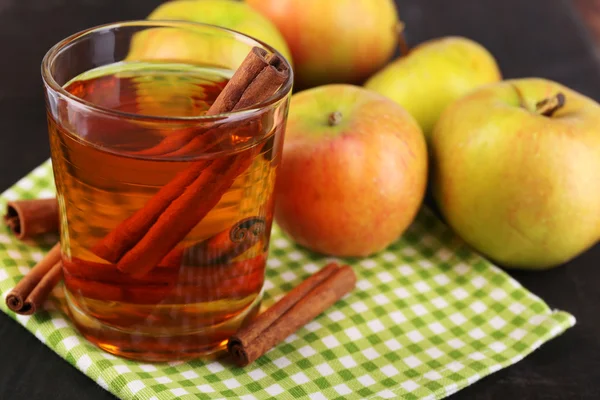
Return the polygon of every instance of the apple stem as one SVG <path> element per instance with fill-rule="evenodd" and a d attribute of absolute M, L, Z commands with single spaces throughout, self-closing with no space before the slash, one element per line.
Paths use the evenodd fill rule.
<path fill-rule="evenodd" d="M 519 101 L 519 105 L 522 109 L 523 108 L 527 109 L 525 100 L 523 95 L 519 88 L 515 85 L 514 84 L 510 85 L 512 86 L 516 93 Z"/>
<path fill-rule="evenodd" d="M 328 122 L 329 126 L 335 126 L 339 124 L 341 122 L 342 118 L 342 113 L 338 111 L 335 111 L 330 114 L 328 118 Z"/>
<path fill-rule="evenodd" d="M 563 93 L 559 92 L 554 96 L 544 99 L 536 103 L 536 109 L 535 111 L 541 115 L 548 117 L 552 117 L 554 113 L 564 106 L 566 102 L 566 98 Z"/>

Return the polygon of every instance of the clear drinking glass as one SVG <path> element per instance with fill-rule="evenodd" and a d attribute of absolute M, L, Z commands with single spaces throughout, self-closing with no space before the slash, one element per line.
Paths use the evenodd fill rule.
<path fill-rule="evenodd" d="M 276 50 L 252 38 L 219 27 L 182 22 L 133 21 L 100 26 L 76 34 L 55 45 L 43 59 L 42 70 L 46 96 L 52 161 L 60 211 L 61 250 L 67 303 L 73 322 L 89 340 L 110 353 L 130 358 L 159 361 L 206 356 L 224 348 L 228 338 L 259 310 L 273 213 L 273 189 L 281 153 L 292 81 L 291 75 L 269 99 L 241 110 L 212 116 L 203 115 L 253 47 L 260 47 L 270 53 Z"/>

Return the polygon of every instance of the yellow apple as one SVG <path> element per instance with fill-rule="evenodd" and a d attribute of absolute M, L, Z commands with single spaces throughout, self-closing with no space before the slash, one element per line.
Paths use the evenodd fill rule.
<path fill-rule="evenodd" d="M 206 28 L 199 27 L 195 29 L 190 28 L 185 30 L 179 29 L 159 28 L 151 29 L 141 32 L 134 38 L 128 60 L 148 60 L 157 59 L 213 65 L 239 65 L 247 54 L 249 49 L 247 44 L 235 41 L 231 38 L 223 38 L 208 34 Z M 273 23 L 245 3 L 232 0 L 176 0 L 163 3 L 148 16 L 148 20 L 180 20 L 215 25 L 239 32 L 259 40 L 271 46 L 278 51 L 291 63 L 291 55 L 283 37 Z"/>
<path fill-rule="evenodd" d="M 550 268 L 566 262 L 596 243 L 600 236 L 600 104 L 560 84 L 546 80 L 530 78 L 506 81 L 481 88 L 453 103 L 442 115 L 434 130 L 432 138 L 433 192 L 443 214 L 448 222 L 465 241 L 483 254 L 505 266 L 533 269 Z"/>
<path fill-rule="evenodd" d="M 382 250 L 401 235 L 414 218 L 423 199 L 426 182 L 427 164 L 426 146 L 419 126 L 405 110 L 385 97 L 360 87 L 349 85 L 327 85 L 298 93 L 292 97 L 281 164 L 276 185 L 275 219 L 284 232 L 298 243 L 317 252 L 337 256 L 365 256 Z"/>
<path fill-rule="evenodd" d="M 347 83 L 360 84 L 373 73 L 381 68 L 392 56 L 395 50 L 399 34 L 400 24 L 393 0 L 246 0 L 246 2 L 269 18 L 280 30 L 290 47 L 295 67 L 296 87 L 305 88 L 332 83 Z"/>
<path fill-rule="evenodd" d="M 405 108 L 417 120 L 424 132 L 428 141 L 432 130 L 442 111 L 451 103 L 477 87 L 501 80 L 501 75 L 494 57 L 481 45 L 469 39 L 461 37 L 445 37 L 424 42 L 410 51 L 408 55 L 400 57 L 368 80 L 365 87 L 387 96 Z"/>

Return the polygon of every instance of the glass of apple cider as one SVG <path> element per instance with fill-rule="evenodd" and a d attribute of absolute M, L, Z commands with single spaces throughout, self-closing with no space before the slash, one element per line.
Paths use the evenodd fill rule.
<path fill-rule="evenodd" d="M 262 55 L 277 56 L 277 51 L 263 43 L 235 32 L 213 26 L 181 22 L 140 21 L 111 24 L 82 31 L 56 44 L 46 55 L 41 66 L 46 96 L 52 162 L 60 212 L 60 237 L 66 302 L 73 322 L 86 338 L 110 353 L 134 359 L 164 361 L 213 355 L 223 349 L 228 338 L 255 315 L 260 306 L 273 212 L 273 190 L 281 154 L 288 105 L 293 79 L 286 60 L 279 58 L 278 71 L 289 71 L 271 94 L 260 92 L 256 102 L 225 111 L 211 112 L 221 92 L 252 50 L 260 49 Z"/>

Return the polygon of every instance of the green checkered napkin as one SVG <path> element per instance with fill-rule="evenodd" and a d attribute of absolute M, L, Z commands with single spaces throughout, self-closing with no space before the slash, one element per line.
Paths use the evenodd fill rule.
<path fill-rule="evenodd" d="M 427 210 L 423 210 L 403 238 L 376 256 L 350 262 L 358 276 L 357 288 L 318 318 L 304 327 L 251 366 L 241 369 L 217 362 L 192 361 L 150 365 L 121 359 L 98 350 L 78 334 L 62 311 L 62 288 L 57 288 L 43 311 L 31 317 L 16 315 L 7 310 L 3 300 L 0 307 L 49 347 L 104 388 L 124 399 L 211 399 L 215 398 L 258 399 L 275 398 L 279 400 L 300 398 L 321 399 L 442 398 L 500 369 L 518 361 L 542 344 L 574 325 L 575 319 L 565 312 L 551 311 L 543 301 L 523 288 L 505 273 L 474 253 Z M 297 247 L 274 228 L 267 272 L 265 304 L 269 305 L 330 260 L 309 253 Z M 16 241 L 6 229 L 0 229 L 0 291 L 4 298 L 9 291 L 50 246 L 33 248 Z M 46 197 L 54 195 L 50 163 L 45 163 L 3 194 L 0 206 L 8 199 Z"/>

